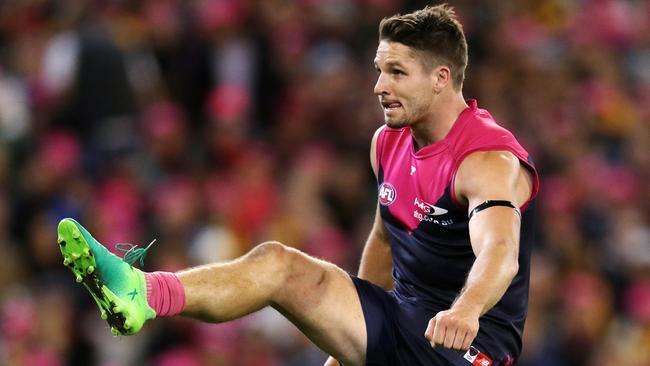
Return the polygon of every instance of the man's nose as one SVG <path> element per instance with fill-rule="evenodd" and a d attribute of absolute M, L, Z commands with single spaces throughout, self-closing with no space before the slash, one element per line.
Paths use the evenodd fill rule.
<path fill-rule="evenodd" d="M 373 90 L 375 95 L 388 95 L 389 93 L 388 83 L 387 81 L 384 73 L 380 73 L 379 75 L 376 83 Z"/>

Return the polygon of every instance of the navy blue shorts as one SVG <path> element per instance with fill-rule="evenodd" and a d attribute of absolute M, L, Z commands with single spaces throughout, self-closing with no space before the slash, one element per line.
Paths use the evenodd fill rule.
<path fill-rule="evenodd" d="M 424 335 L 428 322 L 435 314 L 431 311 L 413 302 L 403 301 L 392 292 L 388 292 L 381 288 L 367 281 L 351 276 L 359 295 L 364 315 L 367 332 L 366 366 L 396 366 L 400 365 L 417 366 L 472 366 L 471 362 L 463 358 L 462 354 L 452 350 L 440 348 L 432 348 Z"/>

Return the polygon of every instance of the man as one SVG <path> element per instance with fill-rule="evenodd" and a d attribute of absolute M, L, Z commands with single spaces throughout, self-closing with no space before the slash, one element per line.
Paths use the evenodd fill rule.
<path fill-rule="evenodd" d="M 462 28 L 450 7 L 443 5 L 385 19 L 380 23 L 380 40 L 375 60 L 378 77 L 374 90 L 384 110 L 386 126 L 378 129 L 371 142 L 371 162 L 379 183 L 377 215 L 361 259 L 359 278 L 352 277 L 339 268 L 276 242 L 263 243 L 233 262 L 202 266 L 177 273 L 143 273 L 110 253 L 73 219 L 63 219 L 59 225 L 59 243 L 65 262 L 90 291 L 115 334 L 136 334 L 146 321 L 158 316 L 184 315 L 212 322 L 225 322 L 269 306 L 276 308 L 322 349 L 343 365 L 508 365 L 519 355 L 527 304 L 532 218 L 531 204 L 539 185 L 528 155 L 509 132 L 497 125 L 486 111 L 478 108 L 475 100 L 464 101 L 461 91 L 467 59 L 467 47 Z M 125 257 L 131 264 L 145 253 L 132 250 Z"/>

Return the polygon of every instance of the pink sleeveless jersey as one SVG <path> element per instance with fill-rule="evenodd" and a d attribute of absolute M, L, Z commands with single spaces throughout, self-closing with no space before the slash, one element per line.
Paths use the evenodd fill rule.
<path fill-rule="evenodd" d="M 521 349 L 521 337 L 527 306 L 530 258 L 533 236 L 533 207 L 538 188 L 538 178 L 529 155 L 509 131 L 498 125 L 487 111 L 477 108 L 476 100 L 468 100 L 469 107 L 464 110 L 443 140 L 415 151 L 410 128 L 394 129 L 386 127 L 379 134 L 377 142 L 378 182 L 378 196 L 382 219 L 389 234 L 393 259 L 393 275 L 396 282 L 395 294 L 406 301 L 413 301 L 435 312 L 448 309 L 460 291 L 475 259 L 469 238 L 467 208 L 456 202 L 453 187 L 456 172 L 463 159 L 473 152 L 494 150 L 511 151 L 534 175 L 534 185 L 532 197 L 522 208 L 522 222 L 519 265 L 519 272 L 501 301 L 481 319 L 481 337 L 488 348 L 494 349 L 496 354 L 518 355 Z"/>

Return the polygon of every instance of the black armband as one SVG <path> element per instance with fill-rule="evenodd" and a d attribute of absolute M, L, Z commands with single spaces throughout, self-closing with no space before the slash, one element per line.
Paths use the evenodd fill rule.
<path fill-rule="evenodd" d="M 509 207 L 515 210 L 515 211 L 521 219 L 521 213 L 519 209 L 509 201 L 501 200 L 487 200 L 477 206 L 469 213 L 468 217 L 470 220 L 477 213 L 481 211 L 490 207 L 496 206 L 500 206 Z"/>

